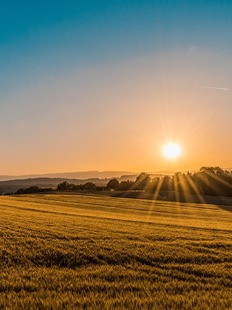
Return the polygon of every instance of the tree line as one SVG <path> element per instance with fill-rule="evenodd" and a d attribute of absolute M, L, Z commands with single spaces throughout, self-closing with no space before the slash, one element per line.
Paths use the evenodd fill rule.
<path fill-rule="evenodd" d="M 155 177 L 152 178 L 148 173 L 143 172 L 139 174 L 134 182 L 128 180 L 119 182 L 118 178 L 114 178 L 109 181 L 106 186 L 98 186 L 92 182 L 88 182 L 84 184 L 78 185 L 73 184 L 66 181 L 59 184 L 56 189 L 58 191 L 78 191 L 82 192 L 117 191 L 141 191 L 153 194 L 159 192 L 173 192 L 183 194 L 201 195 L 224 196 L 232 197 L 232 172 L 218 167 L 202 167 L 198 172 L 190 173 L 191 172 L 184 173 L 178 172 L 171 176 Z M 49 191 L 53 190 L 51 188 L 43 189 L 36 186 L 34 186 L 24 189 L 19 189 L 15 194 L 32 193 L 36 193 Z"/>

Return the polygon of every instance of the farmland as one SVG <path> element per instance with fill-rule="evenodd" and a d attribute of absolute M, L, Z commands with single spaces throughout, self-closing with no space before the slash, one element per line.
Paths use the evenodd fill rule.
<path fill-rule="evenodd" d="M 180 203 L 98 196 L 89 196 L 70 194 L 40 194 L 42 195 L 0 196 L 0 309 L 163 309 L 232 309 L 232 207 L 201 204 Z"/>

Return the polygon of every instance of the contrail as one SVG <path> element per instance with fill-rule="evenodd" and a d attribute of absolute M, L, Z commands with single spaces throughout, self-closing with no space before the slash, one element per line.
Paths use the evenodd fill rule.
<path fill-rule="evenodd" d="M 200 88 L 209 89 L 219 90 L 228 91 L 231 89 L 227 88 L 217 87 L 209 86 L 200 86 Z"/>

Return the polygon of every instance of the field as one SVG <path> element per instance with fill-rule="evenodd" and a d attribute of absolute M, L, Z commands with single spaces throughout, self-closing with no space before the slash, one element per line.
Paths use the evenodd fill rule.
<path fill-rule="evenodd" d="M 0 196 L 0 309 L 205 309 L 232 309 L 232 207 L 222 207 L 214 205 L 190 204 L 97 196 L 46 194 L 48 195 Z"/>

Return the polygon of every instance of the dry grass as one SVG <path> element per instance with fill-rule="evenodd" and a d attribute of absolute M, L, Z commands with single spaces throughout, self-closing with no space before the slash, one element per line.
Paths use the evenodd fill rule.
<path fill-rule="evenodd" d="M 210 205 L 186 204 L 95 196 L 59 195 L 35 195 L 8 197 L 0 197 L 0 309 L 203 309 L 232 309 L 232 208 Z"/>

